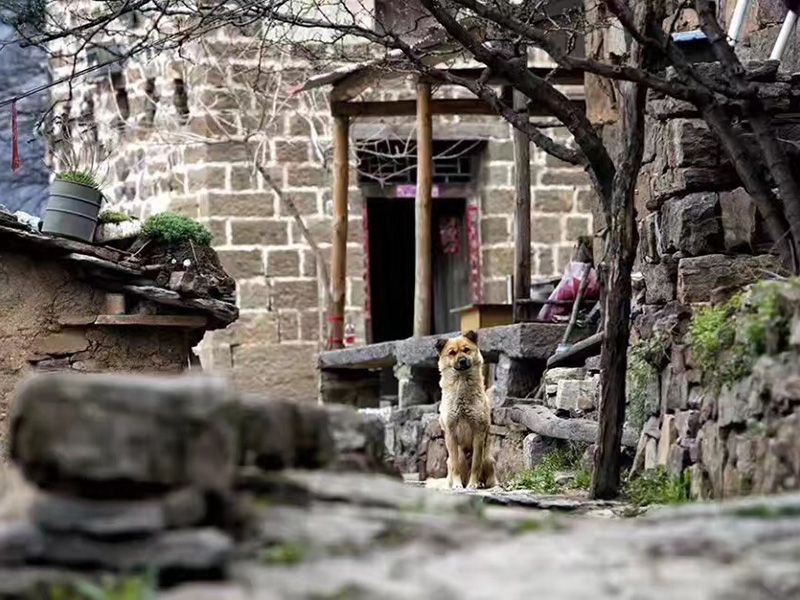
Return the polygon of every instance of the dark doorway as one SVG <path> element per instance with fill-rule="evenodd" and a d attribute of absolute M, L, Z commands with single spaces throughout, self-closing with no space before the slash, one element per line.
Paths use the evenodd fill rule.
<path fill-rule="evenodd" d="M 371 319 L 371 343 L 408 338 L 413 335 L 413 307 L 415 268 L 415 229 L 414 200 L 409 198 L 369 198 L 367 202 L 369 237 L 369 284 Z M 445 333 L 459 330 L 459 317 L 449 311 L 469 303 L 469 263 L 465 219 L 466 202 L 462 199 L 434 199 L 433 204 L 432 237 L 433 275 L 433 333 Z"/>

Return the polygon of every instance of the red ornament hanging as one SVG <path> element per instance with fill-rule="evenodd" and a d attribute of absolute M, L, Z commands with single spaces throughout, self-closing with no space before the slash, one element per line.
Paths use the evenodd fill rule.
<path fill-rule="evenodd" d="M 17 116 L 16 102 L 12 102 L 11 107 L 11 122 L 12 154 L 12 170 L 15 171 L 20 170 L 22 163 L 19 151 L 19 138 Z"/>

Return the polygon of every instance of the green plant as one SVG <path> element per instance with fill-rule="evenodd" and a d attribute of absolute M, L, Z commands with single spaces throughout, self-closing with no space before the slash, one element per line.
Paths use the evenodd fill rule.
<path fill-rule="evenodd" d="M 568 488 L 575 489 L 588 489 L 591 482 L 591 474 L 581 466 L 581 460 L 584 448 L 578 445 L 571 445 L 566 447 L 557 449 L 545 456 L 543 460 L 532 469 L 526 470 L 508 483 L 505 488 L 515 490 L 526 490 L 541 494 L 558 494 Z M 574 472 L 575 476 L 570 486 L 560 485 L 556 478 L 562 472 Z"/>
<path fill-rule="evenodd" d="M 61 181 L 73 183 L 86 186 L 99 191 L 100 186 L 94 176 L 90 173 L 82 171 L 64 171 L 56 175 L 56 179 Z"/>
<path fill-rule="evenodd" d="M 627 483 L 624 490 L 624 495 L 634 506 L 641 507 L 657 504 L 679 504 L 689 502 L 691 498 L 690 496 L 691 480 L 688 471 L 679 477 L 671 476 L 663 467 L 645 472 L 639 477 Z"/>
<path fill-rule="evenodd" d="M 666 330 L 655 330 L 651 336 L 637 339 L 628 349 L 628 366 L 626 378 L 626 386 L 628 402 L 627 416 L 629 424 L 637 431 L 641 431 L 647 417 L 646 410 L 647 401 L 652 381 L 657 378 L 658 372 L 668 358 L 667 352 L 671 343 L 671 335 Z"/>
<path fill-rule="evenodd" d="M 145 236 L 151 239 L 172 245 L 181 243 L 192 242 L 199 245 L 207 246 L 211 243 L 212 235 L 206 227 L 195 221 L 185 216 L 167 212 L 152 216 L 145 221 L 142 231 Z"/>
<path fill-rule="evenodd" d="M 306 552 L 304 548 L 298 544 L 288 542 L 268 547 L 262 551 L 261 558 L 262 562 L 269 564 L 275 564 L 292 565 L 300 563 L 304 559 Z"/>
<path fill-rule="evenodd" d="M 120 211 L 107 210 L 100 213 L 98 217 L 98 222 L 102 224 L 115 224 L 137 220 L 137 218 Z"/>
<path fill-rule="evenodd" d="M 155 600 L 157 587 L 155 572 L 143 575 L 126 577 L 121 579 L 110 579 L 99 584 L 86 581 L 67 586 L 63 585 L 52 586 L 49 591 L 48 597 L 54 600 Z"/>

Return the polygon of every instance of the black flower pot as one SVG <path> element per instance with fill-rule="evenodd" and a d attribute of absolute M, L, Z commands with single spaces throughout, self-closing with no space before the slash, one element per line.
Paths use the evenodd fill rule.
<path fill-rule="evenodd" d="M 89 242 L 93 241 L 102 201 L 102 193 L 97 189 L 77 183 L 55 180 L 50 184 L 50 193 L 43 223 L 42 232 L 54 235 Z"/>

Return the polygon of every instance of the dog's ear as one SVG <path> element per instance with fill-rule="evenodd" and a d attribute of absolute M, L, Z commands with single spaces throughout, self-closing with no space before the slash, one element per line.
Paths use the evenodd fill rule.
<path fill-rule="evenodd" d="M 435 345 L 438 354 L 440 355 L 448 341 L 447 339 L 441 338 L 436 340 Z"/>
<path fill-rule="evenodd" d="M 478 337 L 476 332 L 472 330 L 465 332 L 464 337 L 466 338 L 470 341 L 475 344 L 477 344 Z"/>

